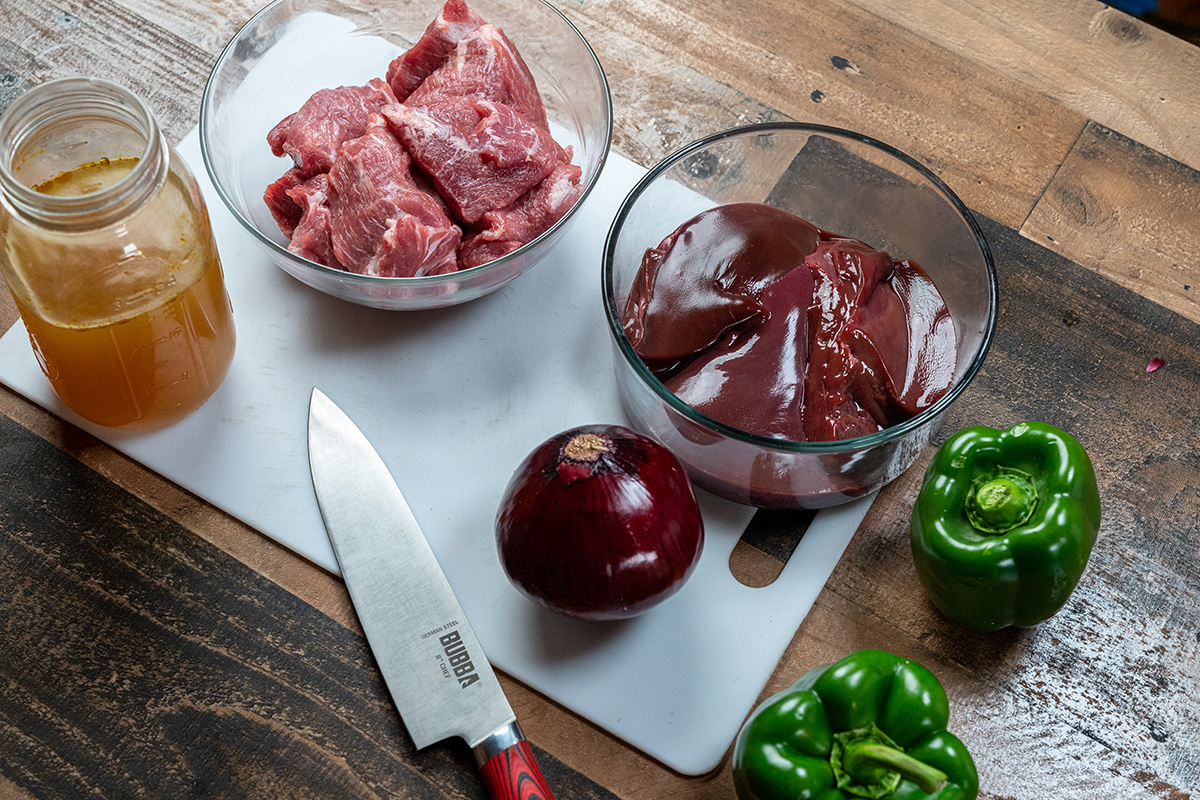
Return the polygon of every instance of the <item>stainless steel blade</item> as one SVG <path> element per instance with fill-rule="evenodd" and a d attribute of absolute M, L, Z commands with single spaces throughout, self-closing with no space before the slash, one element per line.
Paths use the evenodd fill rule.
<path fill-rule="evenodd" d="M 512 710 L 441 567 L 389 471 L 366 437 L 340 408 L 316 388 L 310 399 L 308 434 L 310 468 L 318 503 L 349 593 L 373 653 L 410 736 L 418 749 L 451 736 L 460 736 L 473 748 L 496 730 L 516 721 Z"/>

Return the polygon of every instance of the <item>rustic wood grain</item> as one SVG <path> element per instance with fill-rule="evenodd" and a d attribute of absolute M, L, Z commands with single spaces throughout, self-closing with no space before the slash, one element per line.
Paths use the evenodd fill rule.
<path fill-rule="evenodd" d="M 712 99 L 679 107 L 689 96 L 693 77 L 659 65 L 678 64 L 727 86 L 790 118 L 849 128 L 885 141 L 926 163 L 972 206 L 1014 227 L 1022 222 L 1083 126 L 1083 117 L 997 73 L 973 64 L 909 31 L 837 0 L 810 0 L 799 14 L 791 0 L 728 0 L 701 4 L 672 0 L 602 0 L 565 11 L 579 23 L 605 64 L 622 57 L 614 99 L 621 125 L 654 125 L 683 116 L 704 120 Z M 624 73 L 630 61 L 651 74 Z M 671 108 L 662 108 L 665 98 L 672 98 Z M 666 72 L 669 88 L 657 77 Z"/>
<path fill-rule="evenodd" d="M 1092 123 L 1087 127 L 1021 229 L 1022 234 L 1043 245 L 1196 322 L 1200 322 L 1200 172 L 1182 164 L 1105 127 Z"/>
<path fill-rule="evenodd" d="M 1086 574 L 1066 607 L 1050 621 L 1027 631 L 1010 629 L 989 635 L 972 633 L 946 620 L 928 603 L 914 572 L 908 540 L 908 517 L 929 453 L 879 497 L 781 663 L 768 692 L 783 687 L 813 666 L 861 647 L 882 647 L 922 661 L 944 679 L 954 707 L 954 727 L 978 758 L 984 798 L 1185 798 L 1200 790 L 1200 568 L 1196 555 L 1196 512 L 1200 482 L 1200 436 L 1195 399 L 1200 393 L 1200 327 L 988 220 L 980 220 L 996 256 L 1001 285 L 1001 315 L 996 340 L 979 377 L 950 413 L 938 440 L 961 427 L 977 423 L 1005 427 L 1027 419 L 1042 419 L 1074 433 L 1090 452 L 1100 481 L 1104 523 Z M 1148 354 L 1159 354 L 1175 367 L 1146 373 Z"/>
<path fill-rule="evenodd" d="M 238 29 L 252 16 L 267 4 L 262 0 L 222 0 L 218 3 L 186 3 L 179 0 L 126 0 L 121 4 L 133 14 L 204 52 L 214 56 L 221 52 Z M 208 72 L 207 67 L 202 76 L 207 80 Z"/>
<path fill-rule="evenodd" d="M 454 797 L 482 795 L 482 785 L 466 746 L 447 744 L 414 751 L 361 636 L 342 627 L 7 418 L 0 418 L 0 531 L 0 583 L 8 589 L 0 601 L 0 684 L 0 771 L 7 782 L 34 797 L 327 797 Z M 540 766 L 565 797 L 610 798 L 614 796 L 539 749 Z"/>
<path fill-rule="evenodd" d="M 19 787 L 0 776 L 0 800 L 33 800 L 33 796 Z"/>
<path fill-rule="evenodd" d="M 198 120 L 200 97 L 214 58 L 186 38 L 150 22 L 132 10 L 110 0 L 68 0 L 64 1 L 3 2 L 4 25 L 0 25 L 0 110 L 31 86 L 52 78 L 81 75 L 105 78 L 125 86 L 147 102 L 170 141 L 178 141 Z M 181 5 L 180 14 L 185 17 L 193 13 Z"/>
<path fill-rule="evenodd" d="M 926 0 L 922 2 L 891 2 L 887 0 L 850 0 L 854 4 L 923 37 L 956 56 L 1007 77 L 1061 105 L 1200 170 L 1200 70 L 1200 48 L 1094 0 L 1032 0 L 1020 3 L 997 0 L 964 3 L 953 0 Z"/>
<path fill-rule="evenodd" d="M 87 434 L 0 387 L 0 412 L 145 502 L 164 515 L 187 528 L 353 632 L 362 633 L 342 581 L 252 529 L 170 483 Z M 729 775 L 718 773 L 698 779 L 683 780 L 612 736 L 502 673 L 499 679 L 529 739 L 550 746 L 550 751 L 562 761 L 622 797 L 668 800 L 728 800 L 731 785 Z M 762 554 L 755 567 L 774 577 L 782 567 L 777 559 Z M 18 800 L 4 795 L 4 785 L 0 780 L 0 800 Z M 755 578 L 753 570 L 750 577 L 764 586 L 771 578 Z"/>
<path fill-rule="evenodd" d="M 927 457 L 884 492 L 780 664 L 769 691 L 857 646 L 883 646 L 926 661 L 946 683 L 954 708 L 953 725 L 977 754 L 988 800 L 1061 797 L 1184 798 L 1199 794 L 1196 511 L 1197 327 L 1133 295 L 1138 292 L 1195 321 L 1186 268 L 1198 264 L 1194 218 L 1196 175 L 1151 150 L 1197 167 L 1197 51 L 1091 0 L 912 0 L 815 0 L 800 7 L 782 0 L 697 4 L 674 0 L 580 0 L 556 3 L 592 41 L 613 84 L 617 150 L 646 165 L 700 135 L 746 122 L 790 117 L 860 129 L 910 151 L 944 177 L 973 207 L 1087 267 L 1080 268 L 985 222 L 1003 270 L 1001 333 L 984 373 L 947 419 L 946 427 L 1040 417 L 1077 432 L 1096 458 L 1105 499 L 1105 526 L 1088 572 L 1067 609 L 1040 628 L 979 637 L 951 626 L 924 600 L 907 552 L 906 515 Z M 396 729 L 378 695 L 328 679 L 340 670 L 373 672 L 367 656 L 328 658 L 329 640 L 358 642 L 352 610 L 341 582 L 15 395 L 0 388 L 0 412 L 70 456 L 54 468 L 76 510 L 91 507 L 79 486 L 124 486 L 174 522 L 126 502 L 97 504 L 115 517 L 91 521 L 58 548 L 23 546 L 42 529 L 14 532 L 0 520 L 0 558 L 1 585 L 20 589 L 0 597 L 32 614 L 57 605 L 103 623 L 91 629 L 24 617 L 0 619 L 0 708 L 39 691 L 55 703 L 47 665 L 11 660 L 9 630 L 58 646 L 79 694 L 53 721 L 76 719 L 78 727 L 50 728 L 64 749 L 85 751 L 67 797 L 100 780 L 128 781 L 120 789 L 207 770 L 218 776 L 166 796 L 301 797 L 363 789 L 347 744 L 358 717 L 325 740 L 297 723 L 302 711 L 337 716 L 363 703 L 373 748 Z M 200 93 L 215 55 L 256 4 L 140 0 L 0 2 L 0 108 L 35 82 L 65 74 L 97 74 L 124 83 L 147 99 L 174 142 L 196 123 Z M 527 688 L 501 677 L 530 738 L 571 769 L 629 800 L 731 798 L 728 764 L 701 780 L 678 777 Z M 415 755 L 402 749 L 370 756 L 369 776 L 396 767 L 369 788 L 383 797 L 391 779 L 415 782 L 398 796 L 480 796 L 472 768 L 453 747 Z M 50 796 L 11 776 L 56 767 L 32 747 L 28 732 L 46 730 L 30 716 L 52 706 L 29 702 L 20 735 L 6 725 L 0 740 L 0 799 Z M 748 573 L 767 582 L 793 538 L 786 520 L 774 520 L 753 549 L 738 548 Z M 135 780 L 113 774 L 88 747 L 149 764 Z M 185 526 L 283 588 L 252 581 L 237 564 L 172 524 Z M 47 446 L 14 441 L 0 426 L 0 460 Z M 129 654 L 132 629 L 168 638 Z M 38 510 L 62 533 L 63 517 L 45 496 Z M 145 664 L 185 664 L 179 677 L 151 674 Z M 0 291 L 0 329 L 17 318 L 10 299 Z M 1104 214 L 1075 214 L 1084 188 Z M 150 686 L 157 702 L 137 707 L 130 693 Z M 1154 374 L 1143 371 L 1152 356 L 1169 362 Z M 91 573 L 81 552 L 104 567 L 103 578 Z M 221 677 L 230 662 L 253 674 Z M 117 666 L 127 682 L 103 684 Z M 154 764 L 166 742 L 170 765 Z M 254 590 L 231 598 L 231 585 Z"/>

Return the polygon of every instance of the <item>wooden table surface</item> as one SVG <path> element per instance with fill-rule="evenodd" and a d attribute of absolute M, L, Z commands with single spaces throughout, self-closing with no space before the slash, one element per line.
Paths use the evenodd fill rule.
<path fill-rule="evenodd" d="M 646 166 L 698 136 L 747 122 L 787 118 L 852 128 L 897 146 L 930 166 L 976 213 L 996 256 L 1002 294 L 997 338 L 981 375 L 948 416 L 941 437 L 962 426 L 1042 419 L 1073 432 L 1092 453 L 1101 484 L 1105 522 L 1086 574 L 1065 610 L 1035 629 L 974 635 L 945 620 L 929 605 L 914 574 L 907 538 L 908 513 L 929 455 L 883 491 L 782 659 L 765 693 L 783 688 L 810 668 L 862 647 L 882 647 L 923 662 L 941 678 L 951 699 L 953 728 L 976 755 L 984 798 L 1188 798 L 1200 793 L 1200 171 L 1200 49 L 1092 0 L 555 0 L 594 46 L 612 84 L 616 150 Z M 483 797 L 482 784 L 460 742 L 414 751 L 379 678 L 340 581 L 10 391 L 0 393 L 0 798 L 440 798 Z M 256 0 L 0 0 L 0 108 L 41 80 L 86 73 L 119 81 L 146 98 L 175 142 L 196 124 L 201 91 L 216 54 L 256 8 Z M 559 798 L 732 798 L 729 764 L 699 779 L 677 775 L 504 675 L 501 680 Z M 800 525 L 797 515 L 763 513 L 756 520 L 756 544 L 739 548 L 737 569 L 756 581 L 780 567 L 775 542 Z M 7 292 L 0 302 L 0 331 L 18 318 Z"/>

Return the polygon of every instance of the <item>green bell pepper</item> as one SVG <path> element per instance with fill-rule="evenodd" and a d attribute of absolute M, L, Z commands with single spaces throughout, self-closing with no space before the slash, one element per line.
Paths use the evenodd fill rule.
<path fill-rule="evenodd" d="M 884 651 L 867 649 L 855 652 L 835 663 L 811 670 L 788 689 L 771 697 L 756 708 L 741 729 L 735 743 L 732 765 L 735 788 L 739 800 L 839 800 L 856 797 L 877 800 L 974 800 L 978 793 L 978 778 L 973 760 L 961 740 L 945 730 L 949 714 L 947 696 L 937 678 L 924 666 Z"/>
<path fill-rule="evenodd" d="M 1070 435 L 1042 422 L 1024 422 L 1004 431 L 980 426 L 963 429 L 946 440 L 927 468 L 911 517 L 910 541 L 917 574 L 932 603 L 949 618 L 974 630 L 991 631 L 1008 626 L 1029 627 L 1050 618 L 1064 605 L 1080 579 L 1099 531 L 1101 518 L 1100 499 L 1093 466 L 1083 447 Z"/>

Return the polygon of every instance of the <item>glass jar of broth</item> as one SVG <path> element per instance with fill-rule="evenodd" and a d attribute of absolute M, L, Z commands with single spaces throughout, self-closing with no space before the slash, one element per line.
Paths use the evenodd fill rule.
<path fill-rule="evenodd" d="M 146 430 L 170 424 L 200 407 L 223 382 L 235 350 L 235 327 L 207 211 L 192 172 L 165 139 L 147 105 L 122 87 L 99 79 L 69 78 L 43 83 L 13 101 L 0 119 L 0 269 L 13 295 L 41 368 L 63 402 L 80 416 L 102 426 Z"/>

